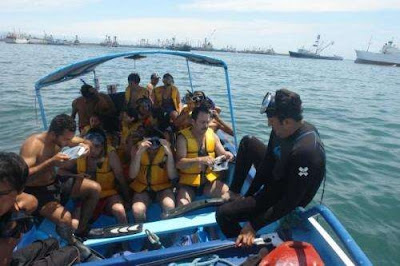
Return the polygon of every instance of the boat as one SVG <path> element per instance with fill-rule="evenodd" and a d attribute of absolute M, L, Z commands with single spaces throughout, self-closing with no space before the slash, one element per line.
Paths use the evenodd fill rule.
<path fill-rule="evenodd" d="M 84 241 L 85 245 L 107 258 L 88 265 L 165 265 L 172 263 L 179 265 L 189 262 L 203 262 L 208 259 L 214 262 L 223 261 L 229 265 L 238 265 L 246 260 L 251 256 L 259 253 L 263 247 L 280 247 L 283 241 L 290 240 L 307 242 L 313 245 L 321 258 L 326 265 L 372 265 L 368 258 L 332 212 L 322 203 L 307 209 L 299 208 L 280 220 L 266 226 L 259 230 L 257 238 L 253 247 L 247 249 L 235 248 L 234 239 L 226 239 L 220 230 L 215 219 L 216 206 L 222 203 L 221 199 L 196 198 L 198 199 L 183 208 L 179 207 L 165 214 L 162 220 L 159 219 L 161 210 L 158 205 L 152 204 L 147 212 L 148 222 L 142 224 L 116 225 L 116 220 L 110 216 L 102 215 L 93 225 L 100 233 L 96 236 Z M 143 60 L 151 56 L 161 56 L 164 60 L 169 56 L 181 58 L 186 61 L 190 90 L 194 91 L 190 66 L 193 63 L 216 68 L 212 73 L 217 73 L 219 68 L 225 78 L 228 103 L 234 137 L 229 137 L 222 132 L 218 132 L 225 148 L 229 150 L 235 154 L 238 146 L 230 82 L 227 64 L 223 60 L 199 54 L 178 51 L 158 50 L 145 50 L 111 54 L 85 60 L 60 68 L 38 80 L 35 84 L 35 93 L 39 106 L 44 131 L 48 128 L 47 118 L 41 94 L 41 89 L 77 78 L 92 72 L 94 81 L 98 79 L 95 70 L 102 64 L 114 59 L 123 58 L 130 60 Z M 21 248 L 38 239 L 44 239 L 50 236 L 58 237 L 53 223 L 45 219 L 22 238 L 17 248 Z M 109 252 L 122 243 L 127 243 L 131 250 L 114 254 Z M 255 173 L 255 169 L 251 168 L 242 191 L 247 190 Z M 234 163 L 230 163 L 225 183 L 230 184 L 233 176 Z M 128 213 L 131 222 L 133 214 Z M 120 93 L 124 98 L 124 91 Z M 318 216 L 323 219 L 318 220 Z"/>
<path fill-rule="evenodd" d="M 389 42 L 385 43 L 379 53 L 373 52 L 369 52 L 368 49 L 365 51 L 359 50 L 355 50 L 356 54 L 356 58 L 355 63 L 365 64 L 388 65 L 396 66 L 400 66 L 400 49 L 392 43 L 394 42 L 392 41 L 387 41 Z"/>
<path fill-rule="evenodd" d="M 334 44 L 333 40 L 326 45 L 323 44 L 323 42 L 320 42 L 320 35 L 317 35 L 317 38 L 315 42 L 310 49 L 303 48 L 305 47 L 299 48 L 297 52 L 291 51 L 289 51 L 289 55 L 292 57 L 301 58 L 318 59 L 331 60 L 343 60 L 343 57 L 335 55 L 331 56 L 326 56 L 320 55 L 321 52 L 327 48 L 333 45 Z"/>
<path fill-rule="evenodd" d="M 17 44 L 27 44 L 28 42 L 28 41 L 27 37 L 23 34 L 18 34 L 14 32 L 15 33 L 8 33 L 4 40 L 6 43 Z"/>
<path fill-rule="evenodd" d="M 117 38 L 118 37 L 114 36 L 112 41 L 111 39 L 111 36 L 106 35 L 106 37 L 104 41 L 100 43 L 101 46 L 112 47 L 118 47 L 119 45 L 119 43 L 117 42 Z"/>

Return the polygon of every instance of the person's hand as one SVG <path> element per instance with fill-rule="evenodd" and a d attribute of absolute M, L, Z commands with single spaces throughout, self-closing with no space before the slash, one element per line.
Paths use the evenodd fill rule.
<path fill-rule="evenodd" d="M 171 144 L 165 139 L 160 139 L 160 143 L 164 148 L 167 153 L 172 153 L 171 148 Z"/>
<path fill-rule="evenodd" d="M 211 117 L 217 119 L 218 121 L 219 117 L 219 113 L 214 109 L 212 110 L 211 111 Z"/>
<path fill-rule="evenodd" d="M 64 162 L 69 160 L 70 158 L 69 156 L 63 153 L 60 152 L 58 153 L 51 158 L 51 159 L 55 166 L 59 166 L 63 164 Z"/>
<path fill-rule="evenodd" d="M 92 177 L 88 174 L 84 173 L 80 173 L 75 175 L 77 176 L 75 177 L 87 178 L 88 179 L 92 179 Z"/>
<path fill-rule="evenodd" d="M 224 154 L 226 159 L 227 160 L 231 162 L 234 158 L 234 155 L 230 152 L 227 152 Z"/>
<path fill-rule="evenodd" d="M 203 165 L 209 166 L 211 167 L 214 163 L 215 159 L 213 157 L 209 156 L 204 156 L 202 157 L 198 157 L 199 159 L 199 163 Z"/>
<path fill-rule="evenodd" d="M 241 247 L 243 246 L 248 247 L 252 245 L 253 245 L 254 240 L 256 233 L 255 231 L 250 224 L 251 223 L 247 223 L 242 229 L 240 233 L 235 242 L 235 244 L 237 247 Z"/>
<path fill-rule="evenodd" d="M 143 141 L 139 143 L 138 147 L 138 151 L 136 151 L 140 154 L 141 154 L 149 148 L 152 144 L 149 139 L 144 139 Z"/>
<path fill-rule="evenodd" d="M 79 143 L 79 146 L 83 147 L 85 149 L 84 152 L 80 157 L 88 155 L 90 152 L 90 145 L 86 143 Z"/>

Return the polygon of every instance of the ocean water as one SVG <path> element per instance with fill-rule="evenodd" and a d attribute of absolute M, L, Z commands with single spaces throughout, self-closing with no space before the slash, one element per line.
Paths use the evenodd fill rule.
<path fill-rule="evenodd" d="M 270 130 L 265 117 L 259 114 L 259 105 L 265 92 L 285 87 L 300 93 L 303 102 L 305 119 L 315 125 L 319 130 L 327 151 L 327 177 L 324 202 L 337 216 L 375 265 L 395 265 L 400 263 L 400 167 L 400 68 L 355 64 L 351 61 L 331 61 L 299 59 L 280 56 L 200 52 L 208 55 L 221 58 L 228 63 L 239 139 L 244 135 L 251 134 L 267 141 Z M 131 50 L 127 48 L 108 48 L 93 46 L 64 47 L 58 46 L 13 45 L 0 42 L 0 150 L 18 152 L 20 145 L 27 136 L 42 130 L 39 110 L 35 108 L 34 85 L 35 81 L 58 68 L 83 59 L 106 54 Z M 171 72 L 182 95 L 190 86 L 184 59 L 170 56 L 154 56 L 135 62 L 124 58 L 102 64 L 96 71 L 100 79 L 101 90 L 105 91 L 106 84 L 117 83 L 121 92 L 126 87 L 127 77 L 131 72 L 138 72 L 142 78 L 142 84 L 146 85 L 152 72 L 164 73 Z M 205 91 L 218 105 L 228 111 L 223 69 L 191 64 L 191 72 L 195 89 Z M 72 100 L 79 96 L 79 88 L 82 83 L 77 79 L 42 89 L 42 94 L 48 120 L 61 112 L 70 113 Z M 82 77 L 92 84 L 92 74 Z M 226 110 L 223 114 L 225 121 L 230 119 Z"/>

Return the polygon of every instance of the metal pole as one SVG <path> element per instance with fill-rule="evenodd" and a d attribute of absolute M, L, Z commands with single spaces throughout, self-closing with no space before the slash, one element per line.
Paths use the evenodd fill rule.
<path fill-rule="evenodd" d="M 186 59 L 187 66 L 188 72 L 190 83 L 192 93 L 194 92 L 193 87 L 191 73 L 188 59 Z"/>
<path fill-rule="evenodd" d="M 233 108 L 232 95 L 231 97 L 230 83 L 227 64 L 226 66 L 225 64 L 224 67 L 226 82 L 228 95 L 231 118 L 232 127 L 234 135 L 234 139 L 236 151 L 238 150 L 238 146 L 237 137 L 236 127 Z"/>
<path fill-rule="evenodd" d="M 47 122 L 44 107 L 41 96 L 39 88 L 35 88 L 36 96 L 37 97 L 40 110 L 43 126 L 44 130 L 47 130 Z"/>

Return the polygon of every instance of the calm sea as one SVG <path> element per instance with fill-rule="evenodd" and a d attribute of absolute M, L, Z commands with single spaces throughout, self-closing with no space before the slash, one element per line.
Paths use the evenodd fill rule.
<path fill-rule="evenodd" d="M 265 117 L 258 114 L 259 105 L 265 92 L 287 87 L 299 93 L 303 101 L 305 118 L 319 129 L 327 150 L 327 178 L 324 203 L 331 208 L 375 265 L 394 265 L 400 263 L 400 154 L 400 68 L 365 65 L 359 65 L 347 60 L 338 62 L 301 59 L 277 56 L 223 53 L 203 53 L 223 59 L 228 62 L 239 137 L 248 134 L 256 135 L 267 142 L 269 131 Z M 35 81 L 58 68 L 83 59 L 106 54 L 131 50 L 127 48 L 108 48 L 92 46 L 65 47 L 59 46 L 12 45 L 0 42 L 0 150 L 17 152 L 23 140 L 29 135 L 42 130 L 41 120 L 35 107 L 34 88 Z M 186 70 L 186 62 L 180 57 L 156 56 L 137 61 L 119 59 L 103 64 L 96 70 L 100 80 L 101 90 L 105 91 L 106 84 L 117 83 L 121 92 L 125 87 L 128 74 L 137 71 L 141 76 L 143 85 L 147 84 L 151 73 L 155 71 L 161 74 L 171 72 L 182 95 L 190 86 Z M 42 94 L 48 119 L 59 113 L 70 113 L 72 100 L 79 96 L 80 80 L 73 80 L 58 85 L 43 89 Z M 204 90 L 222 107 L 227 107 L 225 82 L 222 69 L 191 64 L 195 89 Z M 82 77 L 88 82 L 92 82 L 92 74 Z M 229 119 L 227 111 L 223 118 Z"/>

